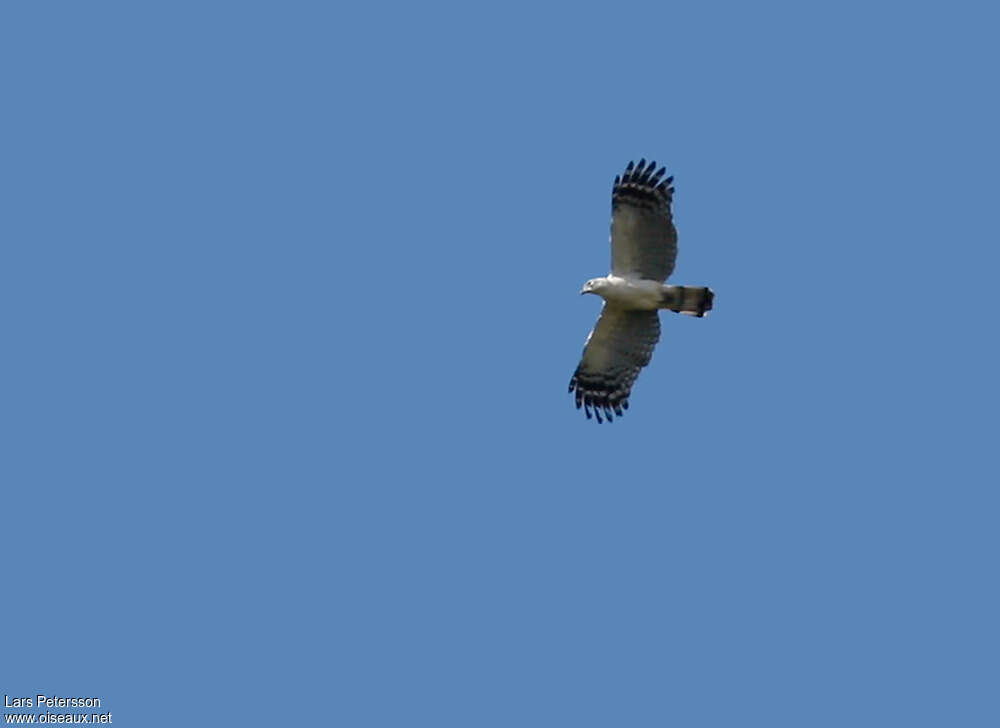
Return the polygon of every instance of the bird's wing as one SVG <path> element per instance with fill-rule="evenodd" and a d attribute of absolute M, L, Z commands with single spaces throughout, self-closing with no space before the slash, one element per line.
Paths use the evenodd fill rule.
<path fill-rule="evenodd" d="M 569 391 L 574 392 L 577 409 L 583 406 L 589 420 L 592 407 L 599 423 L 602 419 L 602 411 L 610 422 L 613 412 L 620 416 L 627 407 L 632 386 L 641 369 L 648 364 L 660 334 L 660 324 L 657 311 L 627 310 L 605 304 L 600 316 L 585 345 L 582 358 L 569 384 Z"/>
<path fill-rule="evenodd" d="M 611 273 L 620 276 L 630 276 L 664 282 L 673 270 L 677 252 L 677 234 L 672 221 L 671 205 L 673 192 L 672 177 L 661 180 L 666 168 L 656 169 L 656 162 L 646 163 L 644 159 L 636 165 L 630 161 L 623 175 L 615 177 L 612 200 L 611 243 Z"/>

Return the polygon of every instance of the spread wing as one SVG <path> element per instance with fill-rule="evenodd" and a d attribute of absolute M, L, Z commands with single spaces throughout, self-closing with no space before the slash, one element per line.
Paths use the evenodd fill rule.
<path fill-rule="evenodd" d="M 612 200 L 611 243 L 612 258 L 611 273 L 618 276 L 630 276 L 664 282 L 673 270 L 677 252 L 677 234 L 672 221 L 671 207 L 673 190 L 671 176 L 661 181 L 665 168 L 656 169 L 656 163 L 652 161 L 647 164 L 643 158 L 637 165 L 630 161 L 623 175 L 615 178 Z"/>
<path fill-rule="evenodd" d="M 605 304 L 600 316 L 585 345 L 582 358 L 569 384 L 569 391 L 574 392 L 577 409 L 583 406 L 589 420 L 592 407 L 599 423 L 602 421 L 602 412 L 612 422 L 612 411 L 620 417 L 627 406 L 632 386 L 641 369 L 648 364 L 660 335 L 658 311 L 628 310 Z"/>

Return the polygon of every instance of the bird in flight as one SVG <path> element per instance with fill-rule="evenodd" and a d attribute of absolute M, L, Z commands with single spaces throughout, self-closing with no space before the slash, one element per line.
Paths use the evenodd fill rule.
<path fill-rule="evenodd" d="M 615 178 L 612 194 L 611 245 L 611 272 L 608 276 L 587 280 L 580 294 L 594 293 L 606 301 L 599 317 L 585 344 L 581 360 L 570 381 L 569 392 L 575 394 L 576 408 L 583 408 L 589 420 L 592 410 L 599 424 L 605 417 L 609 422 L 627 408 L 632 386 L 641 369 L 649 363 L 660 335 L 659 309 L 701 317 L 712 308 L 714 293 L 709 287 L 665 285 L 665 281 L 673 271 L 677 252 L 677 234 L 672 221 L 673 176 L 662 179 L 666 168 L 656 169 L 656 162 L 642 159 L 636 164 L 630 161 L 623 174 Z"/>

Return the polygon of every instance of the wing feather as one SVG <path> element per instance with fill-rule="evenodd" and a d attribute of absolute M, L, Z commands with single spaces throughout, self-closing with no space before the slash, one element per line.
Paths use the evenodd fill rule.
<path fill-rule="evenodd" d="M 605 304 L 600 316 L 586 342 L 581 361 L 569 383 L 569 392 L 574 392 L 577 409 L 583 407 L 589 420 L 592 407 L 598 420 L 602 422 L 602 413 L 612 422 L 612 413 L 621 416 L 627 407 L 632 386 L 642 368 L 648 364 L 660 335 L 660 323 L 657 311 L 627 310 Z"/>
<path fill-rule="evenodd" d="M 611 248 L 611 273 L 620 276 L 631 276 L 663 282 L 673 272 L 677 251 L 677 234 L 673 224 L 671 207 L 673 194 L 672 177 L 662 178 L 666 170 L 662 167 L 657 171 L 655 161 L 647 162 L 643 159 L 636 165 L 630 161 L 624 174 L 615 178 L 612 197 Z"/>

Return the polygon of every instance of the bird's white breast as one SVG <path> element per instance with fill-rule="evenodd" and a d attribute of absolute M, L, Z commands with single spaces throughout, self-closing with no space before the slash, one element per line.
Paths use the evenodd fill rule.
<path fill-rule="evenodd" d="M 603 280 L 608 281 L 597 291 L 608 303 L 625 308 L 632 309 L 653 310 L 658 308 L 662 298 L 662 284 L 656 281 L 609 275 Z"/>

